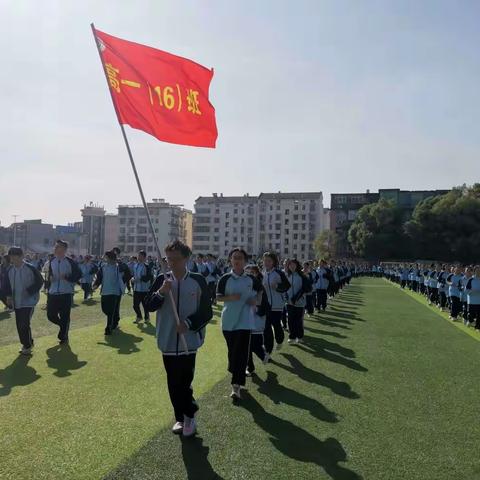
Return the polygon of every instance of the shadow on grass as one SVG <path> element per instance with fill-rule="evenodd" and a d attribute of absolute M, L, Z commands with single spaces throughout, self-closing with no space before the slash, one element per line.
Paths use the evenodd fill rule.
<path fill-rule="evenodd" d="M 344 339 L 348 338 L 348 337 L 339 333 L 326 330 L 321 330 L 309 327 L 310 326 L 305 326 L 304 329 L 309 332 L 315 333 L 327 336 L 331 336 L 340 339 Z"/>
<path fill-rule="evenodd" d="M 14 387 L 22 386 L 26 386 L 31 384 L 38 380 L 41 376 L 37 374 L 36 370 L 28 364 L 31 358 L 30 356 L 19 355 L 11 364 L 4 369 L 0 369 L 0 396 L 5 396 L 9 395 Z"/>
<path fill-rule="evenodd" d="M 267 371 L 267 378 L 263 382 L 256 374 L 252 378 L 252 382 L 259 386 L 258 392 L 266 395 L 272 401 L 276 404 L 286 404 L 304 410 L 309 411 L 311 415 L 319 420 L 330 423 L 334 423 L 338 422 L 336 414 L 328 409 L 318 401 L 292 389 L 280 384 L 278 380 L 278 375 L 271 371 Z"/>
<path fill-rule="evenodd" d="M 354 399 L 360 398 L 359 394 L 353 391 L 348 383 L 335 380 L 322 373 L 304 366 L 297 358 L 290 354 L 281 353 L 289 361 L 290 365 L 285 365 L 274 360 L 269 361 L 273 364 L 283 369 L 307 382 L 323 386 L 329 389 L 334 393 L 345 398 Z"/>
<path fill-rule="evenodd" d="M 273 445 L 283 454 L 298 462 L 313 463 L 324 470 L 333 480 L 361 480 L 362 476 L 338 464 L 347 461 L 347 456 L 345 450 L 338 440 L 330 437 L 323 441 L 289 421 L 282 419 L 266 411 L 249 393 L 245 392 L 241 407 L 250 412 L 255 423 L 268 434 Z"/>
<path fill-rule="evenodd" d="M 137 329 L 138 327 L 139 331 L 145 334 L 150 335 L 155 337 L 156 335 L 156 329 L 154 325 L 152 323 L 148 322 L 143 322 L 145 323 L 138 323 L 137 325 Z"/>
<path fill-rule="evenodd" d="M 8 311 L 3 311 L 1 312 L 0 313 L 0 321 L 8 319 L 12 317 L 13 313 Z"/>
<path fill-rule="evenodd" d="M 138 352 L 140 350 L 136 344 L 142 342 L 144 338 L 130 334 L 119 329 L 117 329 L 110 335 L 105 336 L 105 342 L 97 342 L 97 344 L 106 346 L 117 349 L 119 354 L 130 354 Z"/>
<path fill-rule="evenodd" d="M 187 480 L 223 480 L 223 478 L 216 473 L 208 460 L 208 458 L 210 447 L 203 445 L 203 439 L 198 436 L 191 438 L 186 438 L 180 435 L 180 439 L 182 444 L 182 454 L 183 460 L 187 473 Z"/>
<path fill-rule="evenodd" d="M 69 345 L 57 345 L 46 350 L 46 352 L 48 357 L 47 362 L 48 367 L 56 370 L 53 374 L 58 377 L 66 377 L 72 375 L 71 370 L 77 370 L 85 366 L 88 362 L 78 360 L 78 355 L 74 353 Z"/>

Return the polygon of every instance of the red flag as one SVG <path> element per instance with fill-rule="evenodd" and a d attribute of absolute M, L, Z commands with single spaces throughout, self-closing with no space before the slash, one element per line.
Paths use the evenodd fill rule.
<path fill-rule="evenodd" d="M 148 133 L 162 141 L 179 144 L 214 148 L 217 137 L 215 110 L 208 97 L 210 83 L 213 76 L 213 71 L 187 59 L 143 45 L 117 38 L 95 29 L 96 38 L 117 112 L 119 122 Z"/>

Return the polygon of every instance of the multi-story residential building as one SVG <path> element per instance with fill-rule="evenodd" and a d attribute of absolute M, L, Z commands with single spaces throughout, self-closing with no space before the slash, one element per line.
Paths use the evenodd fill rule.
<path fill-rule="evenodd" d="M 307 193 L 261 193 L 258 197 L 247 194 L 240 196 L 226 196 L 214 194 L 210 197 L 199 197 L 195 204 L 193 243 L 193 250 L 198 253 L 211 253 L 224 257 L 234 246 L 242 246 L 250 253 L 258 255 L 267 250 L 274 250 L 283 257 L 295 257 L 303 260 L 313 257 L 313 241 L 320 231 L 326 228 L 324 221 L 323 197 L 321 192 Z"/>
<path fill-rule="evenodd" d="M 130 255 L 138 253 L 139 250 L 144 250 L 150 255 L 156 255 L 156 249 L 153 237 L 151 235 L 147 217 L 144 207 L 140 205 L 120 205 L 118 208 L 118 220 L 119 228 L 118 245 L 123 254 Z M 170 242 L 177 239 L 187 243 L 192 230 L 191 223 L 191 211 L 184 209 L 182 205 L 173 205 L 166 202 L 162 199 L 154 199 L 152 202 L 147 204 L 159 245 L 161 249 Z"/>

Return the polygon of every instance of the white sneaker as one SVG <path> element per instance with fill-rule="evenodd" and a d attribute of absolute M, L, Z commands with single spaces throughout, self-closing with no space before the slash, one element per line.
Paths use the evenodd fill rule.
<path fill-rule="evenodd" d="M 263 363 L 264 365 L 268 364 L 269 360 L 270 362 L 271 356 L 269 353 L 265 353 L 265 358 L 264 356 Z"/>
<path fill-rule="evenodd" d="M 288 342 L 288 344 L 290 344 L 294 343 L 294 339 L 290 339 L 289 337 Z"/>
<path fill-rule="evenodd" d="M 230 395 L 231 398 L 234 399 L 241 400 L 240 385 L 233 384 L 232 387 L 232 391 Z"/>
<path fill-rule="evenodd" d="M 296 344 L 300 344 L 303 343 L 303 340 L 298 338 L 296 340 Z"/>
<path fill-rule="evenodd" d="M 20 354 L 23 355 L 28 356 L 32 355 L 32 348 L 28 348 L 22 347 L 19 351 Z"/>
<path fill-rule="evenodd" d="M 183 430 L 184 426 L 184 423 L 182 422 L 176 422 L 172 428 L 172 432 L 175 434 L 181 434 Z"/>
<path fill-rule="evenodd" d="M 283 343 L 277 343 L 276 346 L 276 350 L 278 351 L 282 349 L 283 345 Z"/>
<path fill-rule="evenodd" d="M 189 437 L 194 436 L 197 430 L 197 426 L 195 418 L 192 418 L 185 416 L 184 417 L 183 431 L 182 433 L 184 437 Z"/>

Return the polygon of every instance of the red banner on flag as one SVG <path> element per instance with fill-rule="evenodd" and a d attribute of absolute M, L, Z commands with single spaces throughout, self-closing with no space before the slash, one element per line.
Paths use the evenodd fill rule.
<path fill-rule="evenodd" d="M 117 38 L 95 29 L 96 38 L 119 119 L 120 124 L 128 124 L 133 128 L 145 131 L 162 141 L 178 144 L 214 148 L 217 137 L 215 110 L 208 98 L 210 82 L 213 76 L 213 71 L 187 59 L 143 45 Z"/>

